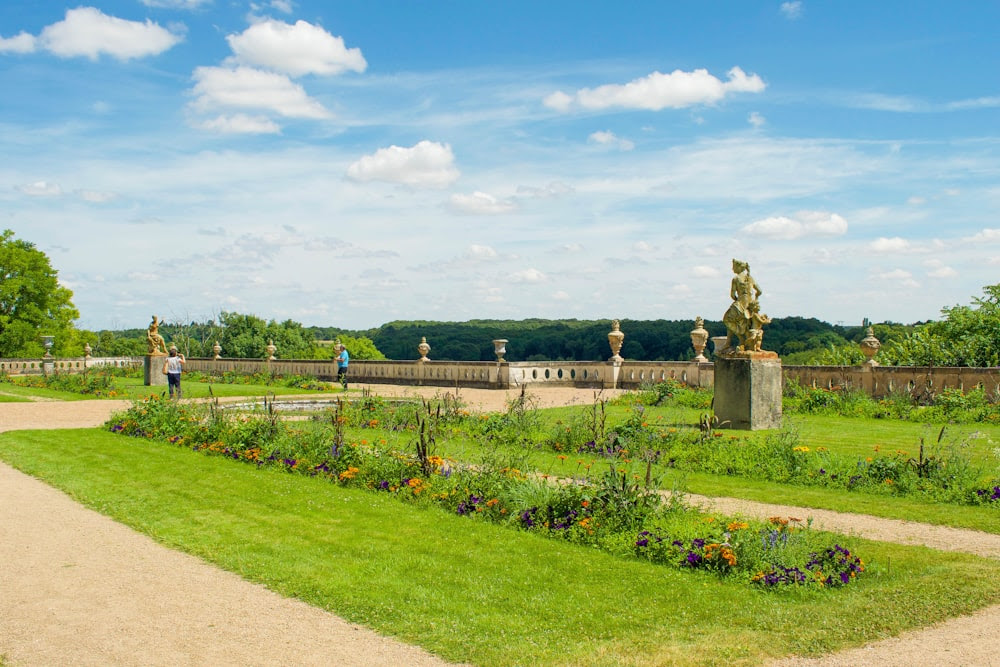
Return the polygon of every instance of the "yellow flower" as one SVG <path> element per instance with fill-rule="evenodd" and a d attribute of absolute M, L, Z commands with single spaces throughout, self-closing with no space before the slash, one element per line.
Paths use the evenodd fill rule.
<path fill-rule="evenodd" d="M 744 522 L 732 522 L 727 525 L 727 530 L 732 531 L 740 530 L 748 528 L 748 523 Z"/>

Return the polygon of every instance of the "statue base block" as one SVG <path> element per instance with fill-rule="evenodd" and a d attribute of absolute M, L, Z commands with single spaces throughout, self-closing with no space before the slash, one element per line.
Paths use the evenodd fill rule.
<path fill-rule="evenodd" d="M 721 428 L 743 430 L 780 429 L 782 421 L 782 363 L 775 352 L 760 352 L 741 352 L 722 356 L 716 360 L 714 370 L 714 411 Z"/>
<path fill-rule="evenodd" d="M 146 355 L 144 358 L 144 386 L 167 386 L 168 383 L 166 375 L 162 371 L 166 355 Z"/>

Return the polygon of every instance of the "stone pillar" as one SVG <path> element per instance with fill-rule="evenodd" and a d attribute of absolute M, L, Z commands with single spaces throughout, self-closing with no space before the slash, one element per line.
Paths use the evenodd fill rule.
<path fill-rule="evenodd" d="M 714 410 L 720 428 L 744 430 L 780 429 L 782 418 L 782 367 L 780 359 L 774 351 L 737 352 L 720 356 L 715 362 L 714 375 Z"/>
<path fill-rule="evenodd" d="M 144 386 L 167 386 L 167 378 L 163 371 L 163 366 L 166 356 L 162 354 L 158 354 L 152 355 L 148 354 L 144 356 Z"/>

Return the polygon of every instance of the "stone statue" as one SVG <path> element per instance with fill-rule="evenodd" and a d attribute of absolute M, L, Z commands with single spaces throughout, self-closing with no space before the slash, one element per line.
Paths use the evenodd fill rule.
<path fill-rule="evenodd" d="M 147 331 L 148 355 L 167 355 L 167 350 L 164 338 L 158 332 L 159 321 L 156 315 L 154 315 Z"/>
<path fill-rule="evenodd" d="M 723 321 L 727 329 L 726 349 L 741 351 L 760 351 L 761 325 L 771 321 L 766 315 L 760 315 L 758 298 L 762 291 L 750 275 L 748 263 L 733 258 L 732 266 L 734 274 L 731 284 L 731 296 L 733 302 L 723 317 Z M 730 345 L 729 338 L 735 336 L 736 342 Z M 751 337 L 751 330 L 757 330 Z"/>

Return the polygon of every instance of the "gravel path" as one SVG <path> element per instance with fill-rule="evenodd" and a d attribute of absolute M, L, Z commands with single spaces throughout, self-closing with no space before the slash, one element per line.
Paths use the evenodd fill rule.
<path fill-rule="evenodd" d="M 167 549 L 146 537 L 72 501 L 67 495 L 0 463 L 0 651 L 0 657 L 12 666 L 57 665 L 432 665 L 445 664 L 432 655 L 295 600 L 288 599 L 188 555 Z M 975 614 L 816 660 L 788 659 L 779 665 L 1000 665 L 1000 605 Z M 689 496 L 692 501 L 725 513 L 759 517 L 780 516 L 812 517 L 814 527 L 886 541 L 965 551 L 1000 559 L 1000 536 L 923 524 L 733 499 Z M 0 430 L 96 427 L 129 401 L 80 401 L 76 402 L 0 403 Z M 538 407 L 591 403 L 594 391 L 565 388 L 533 390 Z M 459 398 L 477 410 L 501 410 L 519 392 L 462 389 Z M 435 396 L 446 393 L 441 389 L 378 385 L 369 388 L 381 395 Z"/>

